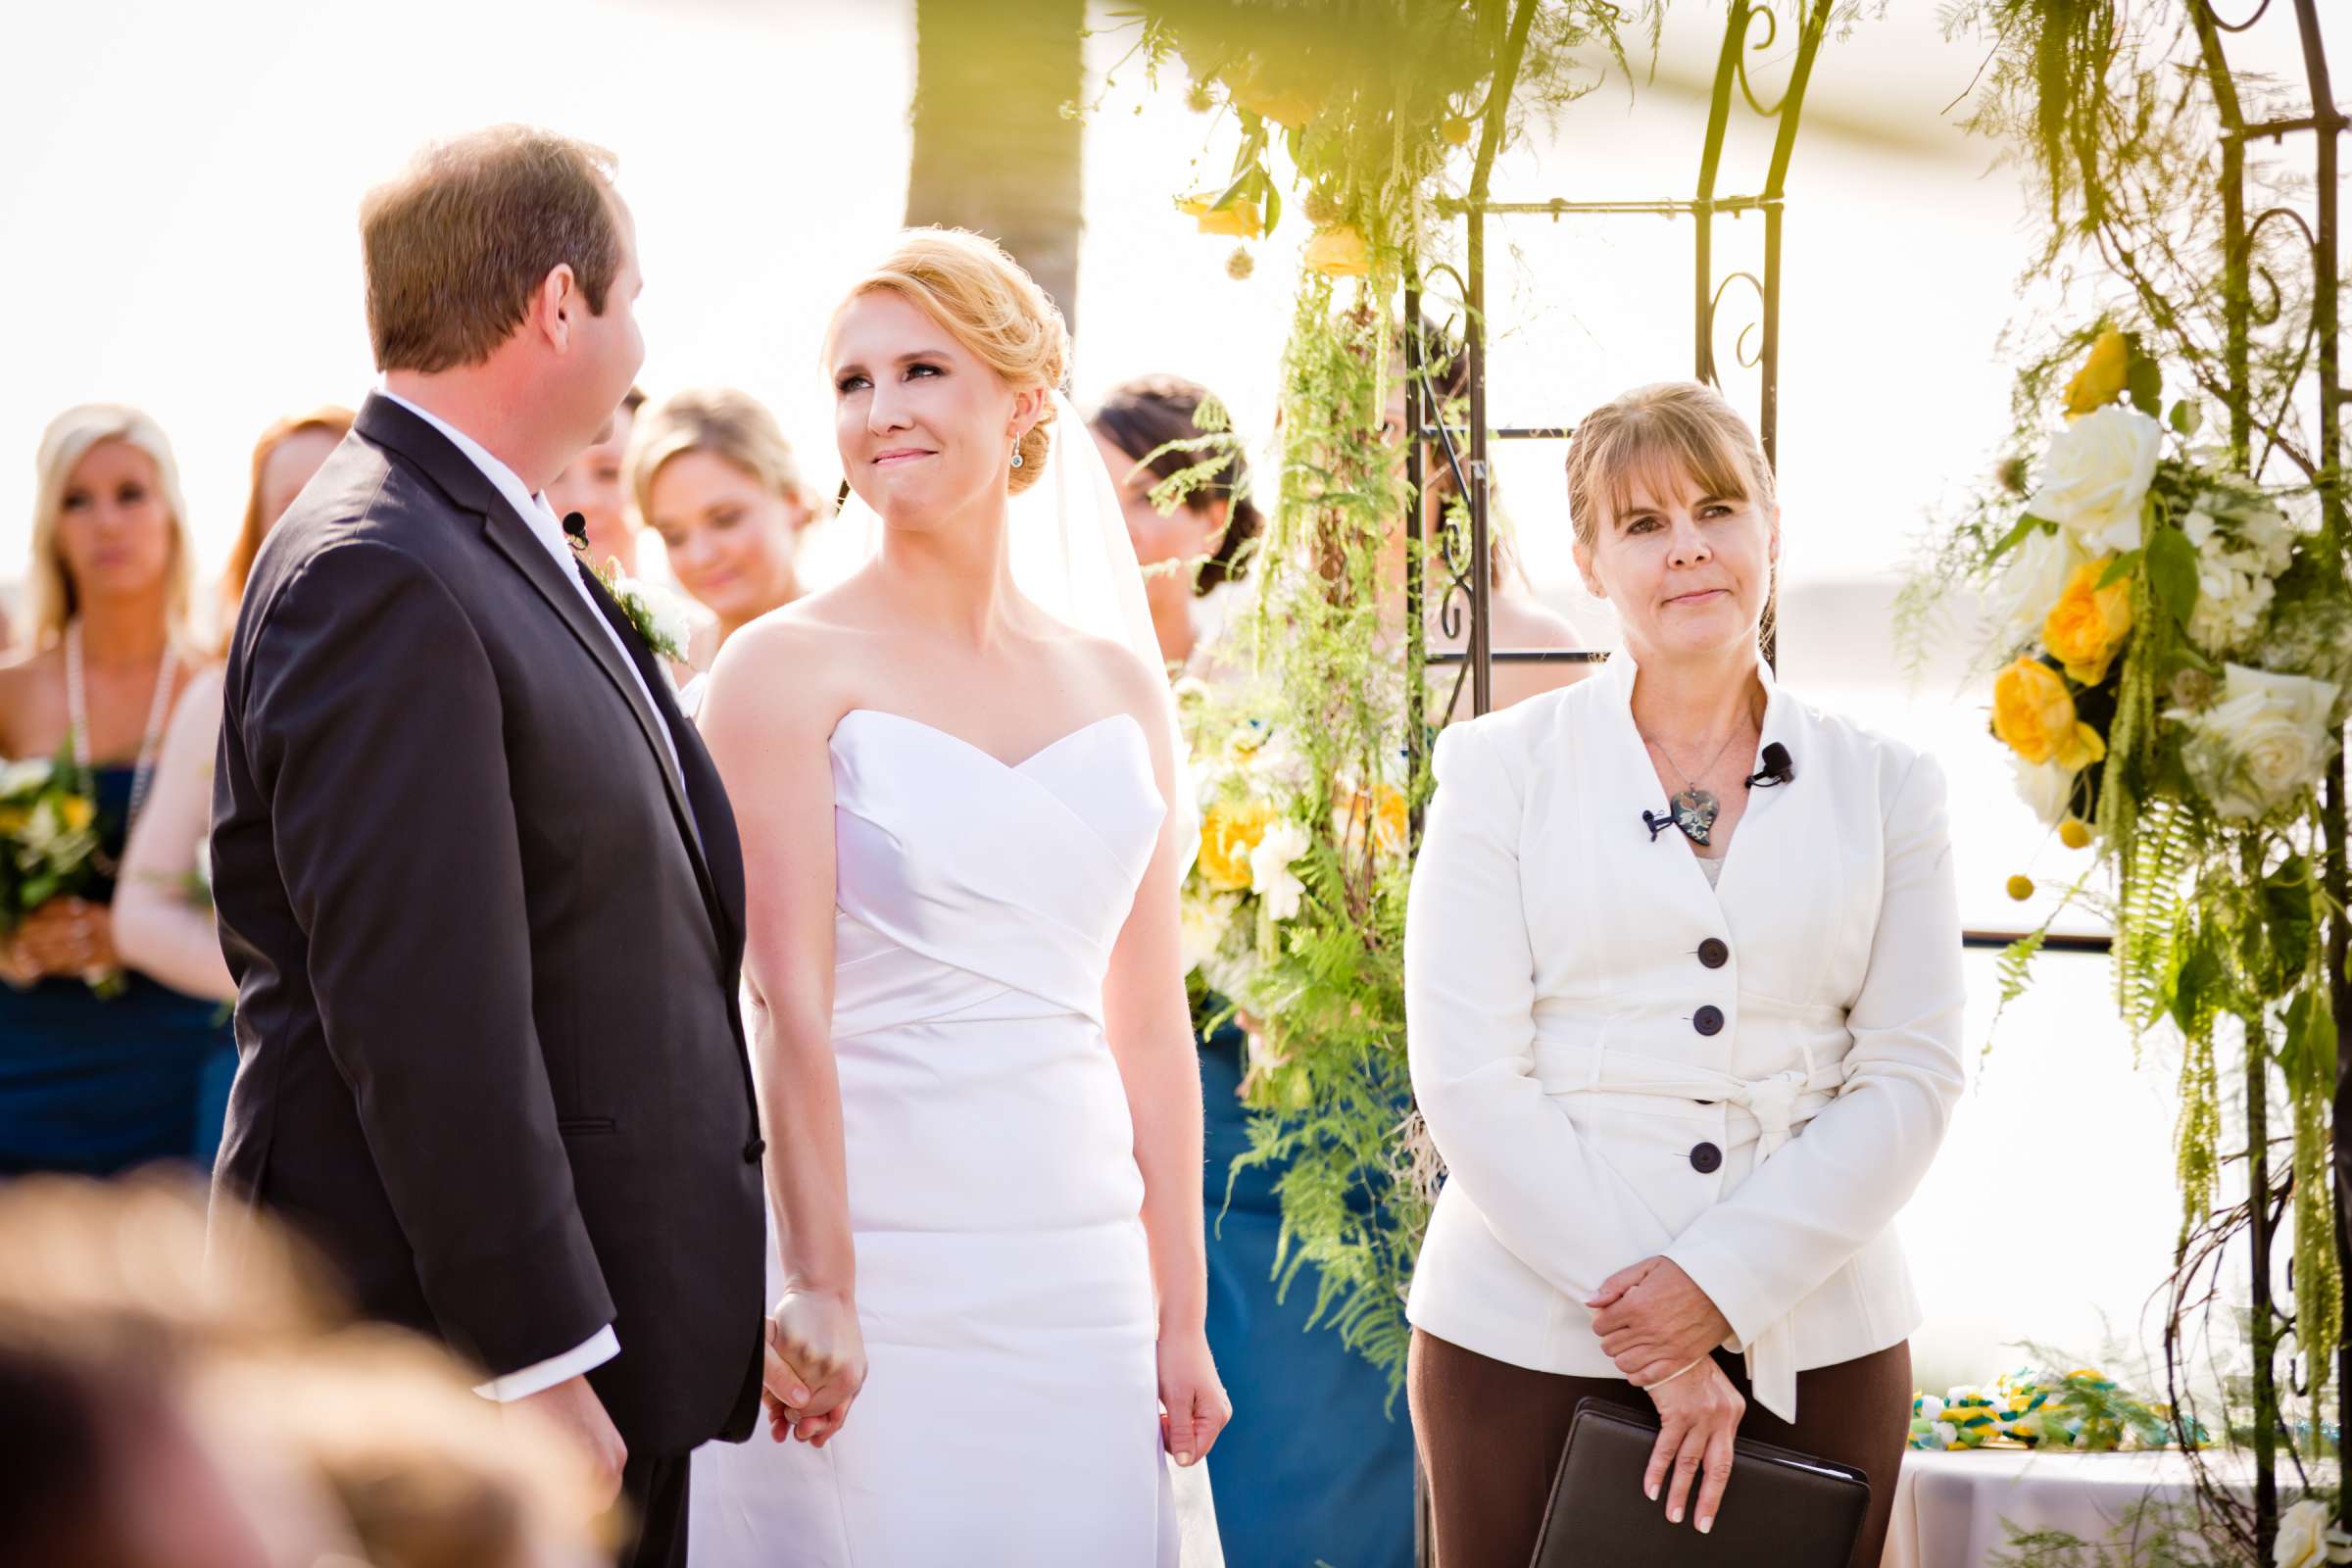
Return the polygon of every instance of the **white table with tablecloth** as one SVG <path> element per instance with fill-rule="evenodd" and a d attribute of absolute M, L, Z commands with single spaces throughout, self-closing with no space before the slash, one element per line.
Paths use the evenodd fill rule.
<path fill-rule="evenodd" d="M 2185 1503 L 2193 1489 L 2189 1458 L 2177 1451 L 2090 1453 L 2024 1448 L 1905 1452 L 1882 1568 L 1980 1568 L 2008 1546 L 2013 1531 L 2067 1531 L 2090 1543 L 2106 1543 L 2137 1504 L 2153 1498 Z M 2235 1487 L 2250 1486 L 2252 1467 L 2245 1455 L 2224 1452 L 2207 1455 L 2207 1463 Z"/>

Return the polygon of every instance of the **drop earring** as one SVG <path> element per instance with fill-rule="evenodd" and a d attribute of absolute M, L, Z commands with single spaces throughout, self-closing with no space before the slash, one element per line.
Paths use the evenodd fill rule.
<path fill-rule="evenodd" d="M 1017 469 L 1024 466 L 1024 460 L 1020 450 L 1019 438 L 1015 437 L 1012 444 L 1010 464 L 1011 468 Z"/>

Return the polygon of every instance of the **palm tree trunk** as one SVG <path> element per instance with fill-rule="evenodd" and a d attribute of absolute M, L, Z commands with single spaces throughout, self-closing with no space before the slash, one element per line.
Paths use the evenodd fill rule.
<path fill-rule="evenodd" d="M 906 222 L 966 227 L 995 238 L 1027 268 L 1076 328 L 1077 251 L 1081 226 L 1081 122 L 1062 112 L 1082 96 L 1084 0 L 917 0 L 917 71 L 912 122 L 913 145 Z"/>

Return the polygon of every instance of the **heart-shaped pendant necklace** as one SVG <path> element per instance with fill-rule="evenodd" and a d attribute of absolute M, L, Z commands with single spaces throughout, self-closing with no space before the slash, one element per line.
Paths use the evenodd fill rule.
<path fill-rule="evenodd" d="M 1711 829 L 1719 813 L 1720 800 L 1714 793 L 1698 786 L 1692 774 L 1682 767 L 1662 744 L 1642 735 L 1645 745 L 1655 750 L 1675 771 L 1683 776 L 1686 787 L 1670 797 L 1669 804 L 1674 823 L 1693 844 L 1709 846 Z M 1716 754 L 1700 771 L 1712 769 L 1745 726 L 1736 725 Z"/>

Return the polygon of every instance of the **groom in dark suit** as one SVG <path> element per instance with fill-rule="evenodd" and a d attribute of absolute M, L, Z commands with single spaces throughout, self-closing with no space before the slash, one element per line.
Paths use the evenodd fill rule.
<path fill-rule="evenodd" d="M 271 533 L 253 569 L 228 660 L 212 843 L 220 935 L 237 983 L 240 1062 L 216 1180 L 216 1247 L 233 1268 L 238 1215 L 253 1204 L 274 1211 L 325 1249 L 368 1313 L 435 1335 L 484 1370 L 484 1396 L 537 1406 L 577 1438 L 642 1527 L 630 1563 L 684 1563 L 688 1452 L 707 1439 L 747 1437 L 759 1407 L 762 1335 L 761 1139 L 736 998 L 743 934 L 743 871 L 733 819 L 716 772 L 631 621 L 577 562 L 539 491 L 608 423 L 642 363 L 634 228 L 601 152 L 545 131 L 505 126 L 431 147 L 362 208 L 368 325 L 382 379 L 345 441 Z"/>

